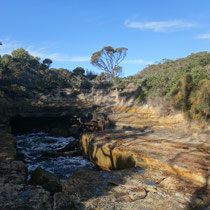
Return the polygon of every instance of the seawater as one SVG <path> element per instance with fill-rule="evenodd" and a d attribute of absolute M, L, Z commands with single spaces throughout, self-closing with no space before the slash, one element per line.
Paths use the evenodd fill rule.
<path fill-rule="evenodd" d="M 21 159 L 26 163 L 28 167 L 29 179 L 32 172 L 39 166 L 47 171 L 57 175 L 65 179 L 72 175 L 75 171 L 79 170 L 92 169 L 94 168 L 94 164 L 89 161 L 82 156 L 68 157 L 64 157 L 62 156 L 54 158 L 42 158 L 42 155 L 47 152 L 55 152 L 66 147 L 70 143 L 75 143 L 79 140 L 72 137 L 55 137 L 49 136 L 47 133 L 41 132 L 38 133 L 33 133 L 21 135 L 16 136 L 17 142 L 16 146 L 18 154 L 19 159 Z"/>

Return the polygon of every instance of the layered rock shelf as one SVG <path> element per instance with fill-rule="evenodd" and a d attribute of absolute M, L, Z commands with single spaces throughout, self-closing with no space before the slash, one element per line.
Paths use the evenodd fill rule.
<path fill-rule="evenodd" d="M 201 141 L 192 137 L 181 131 L 159 130 L 151 130 L 147 128 L 146 129 L 114 130 L 107 130 L 95 133 L 87 134 L 83 134 L 81 140 L 81 147 L 87 157 L 101 168 L 107 170 L 120 169 L 134 167 L 146 168 L 149 166 L 158 168 L 160 170 L 166 170 L 182 178 L 186 178 L 197 183 L 204 184 L 209 184 L 210 154 L 210 147 L 207 140 Z"/>

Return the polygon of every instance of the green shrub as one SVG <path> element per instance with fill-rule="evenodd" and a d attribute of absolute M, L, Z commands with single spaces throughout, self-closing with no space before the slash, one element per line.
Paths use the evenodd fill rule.
<path fill-rule="evenodd" d="M 196 88 L 195 87 L 190 96 L 189 101 L 191 105 L 191 107 L 189 111 L 189 114 L 190 118 L 195 119 L 206 119 L 206 120 L 210 119 L 210 80 L 204 80 L 200 81 Z"/>
<path fill-rule="evenodd" d="M 173 91 L 172 95 L 173 103 L 176 109 L 177 109 L 181 110 L 185 112 L 190 109 L 190 105 L 189 98 L 190 95 L 194 84 L 192 78 L 193 77 L 189 74 L 187 74 L 181 81 L 177 83 L 177 88 Z"/>
<path fill-rule="evenodd" d="M 204 79 L 206 80 L 202 80 L 196 85 L 193 81 L 192 76 L 188 74 L 181 81 L 177 83 L 177 87 L 173 92 L 172 94 L 173 104 L 176 109 L 183 111 L 188 118 L 193 119 L 199 120 L 202 119 L 208 120 L 210 117 L 210 80 Z"/>
<path fill-rule="evenodd" d="M 170 105 L 172 101 L 172 103 L 174 108 L 184 112 L 186 116 L 192 119 L 209 119 L 209 103 L 210 99 L 209 94 L 210 89 L 209 85 L 210 77 L 210 52 L 201 52 L 199 53 L 192 54 L 185 58 L 178 59 L 174 61 L 166 59 L 164 59 L 157 64 L 150 65 L 148 66 L 135 76 L 129 77 L 126 78 L 127 84 L 138 84 L 139 87 L 140 85 L 142 90 L 141 97 L 140 93 L 136 100 L 138 101 L 142 101 L 142 95 L 145 101 L 154 100 L 159 97 L 163 100 L 167 100 Z"/>

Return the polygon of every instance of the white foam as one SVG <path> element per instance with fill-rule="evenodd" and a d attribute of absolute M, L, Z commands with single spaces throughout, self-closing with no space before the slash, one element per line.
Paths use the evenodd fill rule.
<path fill-rule="evenodd" d="M 73 157 L 64 157 L 50 158 L 46 158 L 46 160 L 41 160 L 39 159 L 44 152 L 54 152 L 59 149 L 66 147 L 70 143 L 78 140 L 72 137 L 51 137 L 46 133 L 40 132 L 36 133 L 21 135 L 17 136 L 17 149 L 19 153 L 24 156 L 24 159 L 28 166 L 29 174 L 37 168 L 38 166 L 41 167 L 47 171 L 57 174 L 64 178 L 66 178 L 70 175 L 75 171 L 87 168 L 93 168 L 94 164 L 85 159 L 81 156 Z"/>

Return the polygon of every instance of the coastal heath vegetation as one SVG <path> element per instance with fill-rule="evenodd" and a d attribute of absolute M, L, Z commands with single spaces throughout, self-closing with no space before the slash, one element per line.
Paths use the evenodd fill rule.
<path fill-rule="evenodd" d="M 53 62 L 50 58 L 46 58 L 42 61 L 39 57 L 35 57 L 31 55 L 27 51 L 22 48 L 15 50 L 10 54 L 0 55 L 0 98 L 16 98 L 20 97 L 25 98 L 31 98 L 35 97 L 37 93 L 41 93 L 45 94 L 57 89 L 63 89 L 68 88 L 72 90 L 73 96 L 83 92 L 91 91 L 94 89 L 105 89 L 108 91 L 114 88 L 121 88 L 132 87 L 137 90 L 133 95 L 136 101 L 141 104 L 148 103 L 152 103 L 162 107 L 166 115 L 175 110 L 183 112 L 188 119 L 197 120 L 205 120 L 209 121 L 210 117 L 210 52 L 201 52 L 189 55 L 185 58 L 181 58 L 176 60 L 164 59 L 156 64 L 149 65 L 137 74 L 129 77 L 121 78 L 120 73 L 122 69 L 119 65 L 121 61 L 125 58 L 127 52 L 127 48 L 119 48 L 105 47 L 101 50 L 94 53 L 91 58 L 91 62 L 94 66 L 98 66 L 103 71 L 99 76 L 90 70 L 86 70 L 82 67 L 78 67 L 72 70 L 61 68 L 50 68 Z M 107 63 L 103 63 L 106 59 Z"/>
<path fill-rule="evenodd" d="M 142 103 L 150 103 L 153 105 L 164 106 L 163 110 L 172 110 L 174 109 L 183 112 L 188 119 L 203 120 L 201 119 L 210 120 L 210 52 L 200 52 L 187 56 L 186 58 L 182 58 L 175 60 L 164 59 L 156 64 L 149 65 L 139 73 L 135 75 L 124 78 L 119 81 L 119 85 L 125 87 L 132 84 L 133 86 L 140 87 L 141 90 L 136 98 L 136 100 Z"/>

